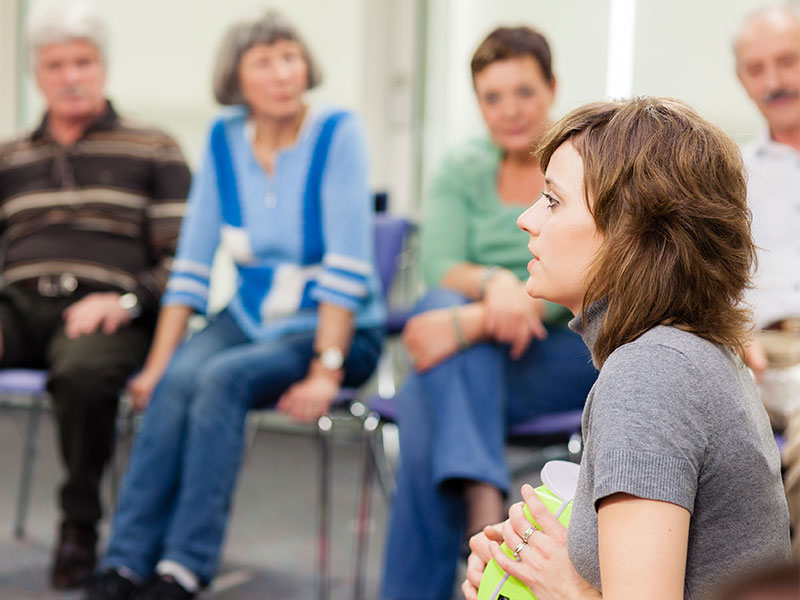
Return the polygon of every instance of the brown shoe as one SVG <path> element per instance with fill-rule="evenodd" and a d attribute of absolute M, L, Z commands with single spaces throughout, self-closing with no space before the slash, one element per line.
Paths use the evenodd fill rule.
<path fill-rule="evenodd" d="M 65 521 L 61 524 L 60 538 L 55 553 L 54 562 L 51 574 L 51 584 L 58 589 L 68 589 L 85 586 L 93 576 L 96 563 L 96 553 L 97 533 L 94 526 Z"/>

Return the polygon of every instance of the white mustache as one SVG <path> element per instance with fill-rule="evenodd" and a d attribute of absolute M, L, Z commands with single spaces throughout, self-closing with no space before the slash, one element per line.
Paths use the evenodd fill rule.
<path fill-rule="evenodd" d="M 74 97 L 85 98 L 88 94 L 88 90 L 82 85 L 71 85 L 61 88 L 58 92 L 58 97 Z"/>

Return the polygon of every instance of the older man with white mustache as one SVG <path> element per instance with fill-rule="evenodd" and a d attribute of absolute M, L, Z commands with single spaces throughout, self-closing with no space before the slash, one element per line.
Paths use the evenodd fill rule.
<path fill-rule="evenodd" d="M 768 130 L 744 148 L 743 152 L 749 173 L 748 198 L 753 216 L 752 233 L 758 248 L 758 269 L 750 299 L 758 331 L 747 349 L 747 362 L 756 376 L 764 402 L 776 428 L 785 429 L 787 440 L 783 455 L 786 487 L 794 532 L 793 548 L 795 556 L 800 556 L 800 268 L 800 104 L 800 13 L 790 6 L 763 8 L 748 17 L 741 27 L 734 44 L 737 74 L 747 93 L 767 121 Z"/>
<path fill-rule="evenodd" d="M 57 588 L 79 587 L 91 576 L 96 561 L 97 525 L 102 513 L 98 485 L 111 452 L 119 393 L 129 376 L 138 368 L 148 348 L 157 306 L 176 244 L 191 175 L 176 143 L 160 131 L 135 125 L 119 117 L 104 95 L 106 30 L 92 6 L 79 2 L 63 0 L 38 3 L 31 12 L 27 32 L 34 77 L 48 108 L 38 128 L 0 146 L 0 232 L 4 246 L 0 295 L 0 367 L 40 367 L 49 370 L 48 390 L 53 398 L 66 477 L 60 489 L 61 527 L 50 581 Z"/>

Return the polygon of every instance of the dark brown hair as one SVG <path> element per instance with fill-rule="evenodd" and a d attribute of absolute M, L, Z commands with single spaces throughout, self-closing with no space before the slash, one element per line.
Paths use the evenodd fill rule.
<path fill-rule="evenodd" d="M 751 319 L 740 303 L 755 260 L 755 249 L 750 236 L 750 215 L 746 201 L 746 184 L 739 148 L 722 130 L 704 119 L 684 103 L 673 99 L 644 97 L 631 100 L 593 103 L 575 110 L 554 125 L 541 142 L 537 154 L 544 171 L 557 147 L 570 140 L 583 159 L 586 201 L 604 241 L 591 267 L 582 311 L 597 300 L 608 300 L 608 308 L 592 353 L 599 366 L 618 347 L 635 339 L 658 324 L 670 324 L 741 352 Z"/>
<path fill-rule="evenodd" d="M 530 56 L 535 59 L 540 66 L 545 79 L 551 85 L 553 80 L 551 53 L 549 45 L 546 39 L 542 34 L 527 26 L 517 27 L 500 27 L 491 32 L 481 43 L 476 50 L 471 61 L 471 70 L 473 79 L 481 71 L 494 62 L 525 56 Z"/>

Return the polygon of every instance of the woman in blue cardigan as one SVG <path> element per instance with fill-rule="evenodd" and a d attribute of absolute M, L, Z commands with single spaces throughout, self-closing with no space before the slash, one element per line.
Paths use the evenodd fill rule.
<path fill-rule="evenodd" d="M 226 35 L 217 58 L 214 91 L 219 103 L 230 106 L 213 122 L 203 162 L 194 180 L 176 257 L 163 300 L 155 341 L 141 374 L 129 385 L 135 405 L 148 407 L 125 480 L 108 550 L 88 597 L 95 599 L 156 598 L 190 598 L 212 579 L 219 555 L 242 452 L 246 414 L 251 407 L 273 407 L 299 420 L 312 421 L 326 412 L 342 385 L 357 386 L 370 375 L 378 356 L 384 315 L 373 260 L 373 235 L 364 140 L 358 120 L 348 112 L 306 105 L 302 94 L 320 80 L 306 45 L 291 26 L 273 12 L 256 19 L 235 24 Z M 212 259 L 219 246 L 231 254 L 238 271 L 237 291 L 227 308 L 202 331 L 181 344 L 190 314 L 206 312 Z"/>

